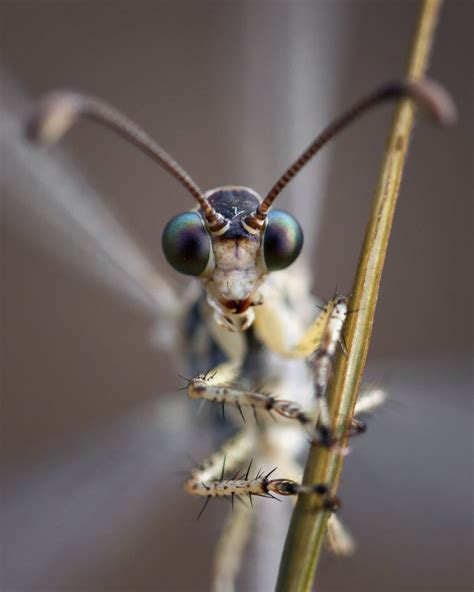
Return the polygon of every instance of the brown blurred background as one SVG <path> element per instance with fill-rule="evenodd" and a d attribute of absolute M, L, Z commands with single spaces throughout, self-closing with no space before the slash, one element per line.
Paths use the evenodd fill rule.
<path fill-rule="evenodd" d="M 95 243 L 79 232 L 61 209 L 47 200 L 55 193 L 75 198 L 76 186 L 107 204 L 84 210 L 85 221 L 110 210 L 157 269 L 181 286 L 160 252 L 161 232 L 169 217 L 192 206 L 192 199 L 170 177 L 125 143 L 97 127 L 82 125 L 59 147 L 39 157 L 22 144 L 16 127 L 32 99 L 55 87 L 83 90 L 109 100 L 141 124 L 206 188 L 232 183 L 250 186 L 263 194 L 324 124 L 353 100 L 382 81 L 402 76 L 416 20 L 418 2 L 362 1 L 354 2 L 2 2 L 0 7 L 2 58 L 2 246 L 3 330 L 2 457 L 3 475 L 1 589 L 10 592 L 207 590 L 213 544 L 225 515 L 219 503 L 197 524 L 198 503 L 182 494 L 179 471 L 190 467 L 189 453 L 199 458 L 215 444 L 209 424 L 193 415 L 182 394 L 160 395 L 180 388 L 181 364 L 150 345 L 150 332 L 156 320 L 139 288 L 94 254 Z M 440 131 L 419 120 L 410 153 L 385 270 L 370 355 L 369 377 L 385 382 L 392 399 L 371 423 L 368 435 L 356 442 L 343 479 L 343 516 L 358 539 L 358 553 L 349 560 L 324 559 L 318 578 L 321 590 L 467 591 L 472 589 L 472 205 L 472 75 L 473 3 L 453 0 L 443 10 L 429 74 L 453 92 L 461 121 L 454 130 Z M 392 110 L 385 107 L 341 136 L 296 181 L 279 203 L 302 217 L 307 237 L 305 256 L 312 262 L 314 292 L 324 296 L 350 288 Z M 271 590 L 279 556 L 255 570 L 256 549 L 247 555 L 240 590 Z M 69 187 L 55 183 L 54 169 L 78 181 Z M 267 573 L 257 588 L 255 571 Z"/>

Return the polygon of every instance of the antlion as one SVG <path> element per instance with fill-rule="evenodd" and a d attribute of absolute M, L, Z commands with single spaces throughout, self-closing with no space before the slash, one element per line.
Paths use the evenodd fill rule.
<path fill-rule="evenodd" d="M 194 209 L 176 216 L 168 223 L 163 233 L 162 244 L 167 261 L 177 272 L 196 277 L 202 287 L 200 295 L 192 302 L 185 298 L 162 304 L 169 323 L 178 323 L 177 336 L 195 376 L 189 380 L 186 388 L 190 398 L 219 403 L 224 417 L 227 406 L 238 411 L 245 423 L 243 429 L 192 471 L 185 483 L 185 491 L 205 499 L 200 516 L 213 496 L 242 501 L 246 497 L 252 505 L 254 497 L 269 498 L 306 494 L 314 498 L 314 508 L 336 509 L 339 503 L 325 483 L 301 484 L 302 468 L 297 460 L 308 441 L 314 446 L 331 447 L 344 453 L 332 431 L 326 393 L 338 347 L 344 349 L 343 330 L 347 314 L 358 314 L 350 308 L 350 297 L 336 293 L 320 311 L 298 266 L 292 267 L 303 247 L 303 233 L 297 220 L 288 213 L 274 208 L 275 201 L 286 186 L 323 146 L 344 128 L 377 105 L 403 97 L 410 97 L 442 124 L 453 118 L 453 107 L 445 91 L 433 81 L 401 81 L 385 85 L 363 98 L 330 124 L 282 175 L 263 199 L 254 190 L 239 186 L 220 187 L 203 192 L 182 167 L 131 120 L 101 100 L 72 92 L 55 92 L 45 98 L 27 125 L 28 138 L 40 144 L 51 144 L 60 139 L 80 117 L 89 118 L 115 131 L 160 164 L 184 186 L 198 203 Z M 238 504 L 227 520 L 215 555 L 214 586 L 216 590 L 232 589 L 251 526 L 251 514 Z M 328 523 L 328 540 L 334 552 L 350 553 L 351 539 L 333 513 Z M 356 414 L 376 409 L 384 400 L 384 393 L 378 389 L 366 391 L 360 396 L 355 410 Z M 366 424 L 353 417 L 349 435 L 363 432 Z M 255 422 L 244 416 L 246 408 L 253 413 Z"/>

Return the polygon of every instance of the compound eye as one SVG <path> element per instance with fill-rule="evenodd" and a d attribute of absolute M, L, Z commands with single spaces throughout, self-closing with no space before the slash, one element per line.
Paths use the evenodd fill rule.
<path fill-rule="evenodd" d="M 176 216 L 167 224 L 163 232 L 162 239 L 162 245 L 163 251 L 168 262 L 175 270 L 183 274 L 197 276 L 204 272 L 209 262 L 212 251 L 211 239 L 205 227 L 204 222 L 201 217 L 197 212 L 187 212 Z"/>
<path fill-rule="evenodd" d="M 295 218 L 286 212 L 277 210 L 271 210 L 268 215 L 267 220 L 267 224 L 263 240 L 263 257 L 268 271 L 275 271 L 284 269 L 293 263 L 300 253 L 303 245 L 303 233 L 301 227 Z"/>

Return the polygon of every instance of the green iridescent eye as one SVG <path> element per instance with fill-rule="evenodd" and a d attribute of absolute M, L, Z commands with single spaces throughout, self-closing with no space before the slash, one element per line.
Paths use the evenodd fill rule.
<path fill-rule="evenodd" d="M 295 218 L 286 212 L 277 210 L 271 210 L 268 215 L 266 228 L 263 240 L 263 257 L 268 271 L 275 271 L 284 269 L 293 263 L 300 253 L 303 245 L 303 233 L 301 227 Z"/>
<path fill-rule="evenodd" d="M 188 275 L 200 275 L 206 268 L 209 262 L 211 256 L 212 250 L 211 238 L 205 228 L 204 223 L 200 215 L 196 212 L 187 212 L 176 216 L 167 224 L 163 232 L 162 239 L 162 247 L 166 258 L 169 264 L 176 270 L 181 273 Z"/>

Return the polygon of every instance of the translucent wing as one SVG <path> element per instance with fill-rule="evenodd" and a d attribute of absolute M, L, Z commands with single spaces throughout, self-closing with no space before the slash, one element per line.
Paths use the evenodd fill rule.
<path fill-rule="evenodd" d="M 29 145 L 23 137 L 23 125 L 30 103 L 5 70 L 1 68 L 2 90 L 0 97 L 0 145 L 3 159 L 2 184 L 9 199 L 8 206 L 9 221 L 23 231 L 23 236 L 35 241 L 76 268 L 105 284 L 130 303 L 152 317 L 160 317 L 163 321 L 174 318 L 178 312 L 177 295 L 169 283 L 162 278 L 141 249 L 117 220 L 105 203 L 60 148 L 53 151 L 40 150 Z"/>

